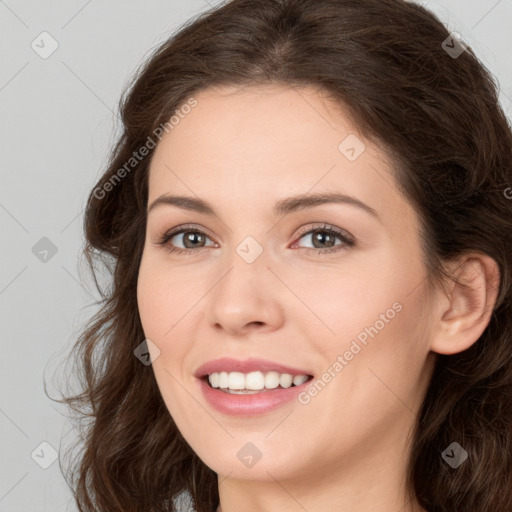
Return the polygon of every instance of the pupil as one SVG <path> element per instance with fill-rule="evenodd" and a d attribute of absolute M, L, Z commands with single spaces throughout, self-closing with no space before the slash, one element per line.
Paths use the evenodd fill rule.
<path fill-rule="evenodd" d="M 327 243 L 325 240 L 331 238 L 331 242 L 332 243 L 327 246 L 332 247 L 333 238 L 331 234 L 324 231 L 316 231 L 313 238 L 314 242 L 320 241 L 319 242 L 324 244 Z"/>
<path fill-rule="evenodd" d="M 314 245 L 316 246 L 316 241 L 323 245 L 327 244 L 329 247 L 333 247 L 334 238 L 331 234 L 320 230 L 315 232 L 313 237 L 314 241 Z M 197 242 L 200 242 L 202 235 L 196 232 L 188 232 L 188 236 L 184 237 L 185 245 L 186 247 L 189 242 L 193 245 L 191 246 L 197 245 Z"/>
<path fill-rule="evenodd" d="M 193 244 L 198 238 L 200 239 L 202 234 L 194 232 L 189 232 L 184 238 L 185 245 L 187 248 L 187 243 L 190 242 Z M 192 249 L 194 246 L 195 245 L 192 245 Z"/>

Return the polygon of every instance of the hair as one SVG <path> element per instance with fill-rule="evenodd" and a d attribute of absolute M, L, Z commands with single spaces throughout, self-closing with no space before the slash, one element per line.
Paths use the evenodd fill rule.
<path fill-rule="evenodd" d="M 152 370 L 134 357 L 134 351 L 145 338 L 137 308 L 137 277 L 145 240 L 149 166 L 154 149 L 123 173 L 134 152 L 143 147 L 192 95 L 213 86 L 232 85 L 240 87 L 279 84 L 294 88 L 315 87 L 343 106 L 364 137 L 381 145 L 393 158 L 394 179 L 420 218 L 423 250 L 429 283 L 438 283 L 446 273 L 444 264 L 472 250 L 491 256 L 499 266 L 499 290 L 489 323 L 480 338 L 468 350 L 452 355 L 437 355 L 432 378 L 414 426 L 407 476 L 410 493 L 428 512 L 479 511 L 505 512 L 512 510 L 512 347 L 511 276 L 512 254 L 512 202 L 505 192 L 512 182 L 512 130 L 499 102 L 497 82 L 468 47 L 455 59 L 441 45 L 451 34 L 437 17 L 419 4 L 398 0 L 233 0 L 191 18 L 145 60 L 124 91 L 119 106 L 123 130 L 114 146 L 105 171 L 89 195 L 84 220 L 86 243 L 84 254 L 95 278 L 102 262 L 112 275 L 94 316 L 81 333 L 71 351 L 77 362 L 81 393 L 62 399 L 74 412 L 89 420 L 84 430 L 84 448 L 73 474 L 73 494 L 80 511 L 176 511 L 175 497 L 188 490 L 197 512 L 211 512 L 219 503 L 216 473 L 204 464 L 185 441 L 164 404 Z M 454 441 L 468 452 L 468 459 L 455 470 L 440 455 Z"/>

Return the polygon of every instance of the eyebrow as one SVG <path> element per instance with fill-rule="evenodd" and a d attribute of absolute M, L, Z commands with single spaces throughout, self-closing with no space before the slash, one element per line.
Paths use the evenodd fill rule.
<path fill-rule="evenodd" d="M 275 216 L 288 214 L 293 212 L 328 203 L 347 204 L 357 207 L 370 214 L 379 220 L 379 216 L 376 210 L 354 197 L 347 195 L 338 193 L 304 194 L 291 197 L 277 201 L 272 209 Z M 153 201 L 148 209 L 148 214 L 156 208 L 163 205 L 169 205 L 212 216 L 216 215 L 214 210 L 209 203 L 201 199 L 187 196 L 163 195 Z"/>

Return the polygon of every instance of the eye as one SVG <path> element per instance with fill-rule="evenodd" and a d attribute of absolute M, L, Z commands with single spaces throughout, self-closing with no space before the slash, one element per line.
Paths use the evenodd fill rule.
<path fill-rule="evenodd" d="M 166 246 L 168 251 L 172 253 L 183 254 L 189 254 L 203 248 L 207 247 L 206 245 L 202 245 L 209 237 L 206 233 L 192 226 L 180 226 L 180 227 L 167 232 L 161 237 L 157 244 L 162 246 Z M 184 247 L 176 247 L 175 243 L 181 243 Z M 214 243 L 210 245 L 216 245 Z"/>
<path fill-rule="evenodd" d="M 296 247 L 307 250 L 315 254 L 319 254 L 335 252 L 355 246 L 355 240 L 351 235 L 344 231 L 326 224 L 322 224 L 313 227 L 305 228 L 298 233 L 299 239 L 310 237 L 312 241 L 313 247 L 308 247 L 298 246 L 296 241 L 292 244 L 292 248 Z M 183 254 L 191 254 L 209 246 L 219 246 L 214 242 L 206 246 L 207 240 L 211 240 L 209 236 L 203 231 L 193 226 L 180 226 L 163 234 L 156 245 L 165 246 L 170 253 Z M 176 244 L 181 244 L 183 247 L 176 247 Z M 340 242 L 336 243 L 337 238 Z"/>
<path fill-rule="evenodd" d="M 335 252 L 355 246 L 355 241 L 353 237 L 346 232 L 329 225 L 323 224 L 308 230 L 306 228 L 299 233 L 299 239 L 308 238 L 312 241 L 313 247 L 300 247 L 317 254 Z M 293 247 L 298 246 L 296 241 L 292 246 Z M 336 243 L 336 239 L 340 240 L 340 243 Z"/>

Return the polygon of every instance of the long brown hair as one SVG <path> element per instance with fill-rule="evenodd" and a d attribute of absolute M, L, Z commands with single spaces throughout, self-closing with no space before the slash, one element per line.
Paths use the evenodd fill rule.
<path fill-rule="evenodd" d="M 145 236 L 148 168 L 154 148 L 143 158 L 132 161 L 133 153 L 157 139 L 162 127 L 173 129 L 169 121 L 196 93 L 213 85 L 260 85 L 275 82 L 293 87 L 316 86 L 345 107 L 365 137 L 379 143 L 393 155 L 397 182 L 421 219 L 425 260 L 433 283 L 443 274 L 443 263 L 469 250 L 488 254 L 500 265 L 500 289 L 490 322 L 480 339 L 461 354 L 438 355 L 435 370 L 417 421 L 408 470 L 409 488 L 421 505 L 430 512 L 504 512 L 512 510 L 512 317 L 511 300 L 512 224 L 512 132 L 499 103 L 496 82 L 468 47 L 457 56 L 449 49 L 460 48 L 440 20 L 422 6 L 402 0 L 235 0 L 204 12 L 184 25 L 152 54 L 127 87 L 119 105 L 124 130 L 112 152 L 107 170 L 90 193 L 85 215 L 86 255 L 93 272 L 103 260 L 112 274 L 112 281 L 103 294 L 102 306 L 73 347 L 82 389 L 79 394 L 62 399 L 83 418 L 84 448 L 72 477 L 73 492 L 80 511 L 176 511 L 173 500 L 181 491 L 189 491 L 198 512 L 211 512 L 218 504 L 217 475 L 200 460 L 181 436 L 162 400 L 151 366 L 145 366 L 133 353 L 145 338 L 137 309 L 136 285 Z M 468 460 L 454 471 L 440 455 L 454 441 L 468 451 Z"/>

